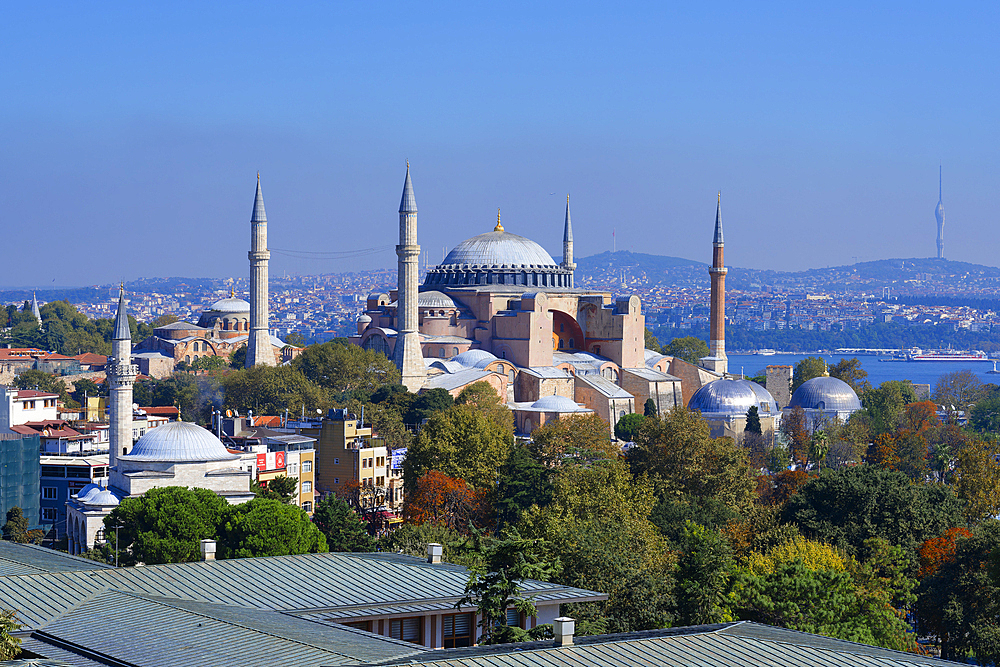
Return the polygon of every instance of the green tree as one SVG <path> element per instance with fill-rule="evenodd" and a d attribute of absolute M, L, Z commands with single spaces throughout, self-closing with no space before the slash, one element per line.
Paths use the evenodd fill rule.
<path fill-rule="evenodd" d="M 972 409 L 970 414 L 969 425 L 979 433 L 1000 434 L 1000 392 L 993 392 L 990 395 L 979 400 Z"/>
<path fill-rule="evenodd" d="M 23 511 L 19 506 L 13 506 L 6 512 L 6 521 L 2 528 L 3 540 L 19 543 L 33 543 L 40 544 L 45 532 L 39 529 L 31 530 L 28 519 L 24 516 Z"/>
<path fill-rule="evenodd" d="M 697 364 L 700 359 L 708 356 L 710 352 L 707 344 L 701 339 L 694 336 L 687 336 L 689 337 L 675 338 L 661 350 L 664 355 L 676 357 L 692 364 Z"/>
<path fill-rule="evenodd" d="M 316 506 L 313 517 L 313 521 L 325 537 L 330 551 L 339 552 L 370 552 L 375 550 L 375 540 L 370 536 L 361 520 L 348 503 L 331 494 L 322 499 Z"/>
<path fill-rule="evenodd" d="M 371 394 L 384 385 L 399 384 L 400 374 L 394 363 L 383 354 L 348 343 L 337 341 L 330 341 L 320 344 L 310 345 L 292 362 L 292 366 L 312 382 L 327 389 L 339 400 L 349 396 L 367 399 Z"/>
<path fill-rule="evenodd" d="M 418 425 L 435 414 L 451 407 L 455 402 L 451 395 L 447 390 L 440 388 L 434 388 L 417 395 L 412 402 L 409 409 L 405 414 L 404 419 L 406 424 Z M 491 393 L 496 394 L 490 386 Z"/>
<path fill-rule="evenodd" d="M 298 495 L 298 479 L 295 477 L 289 477 L 285 475 L 281 475 L 262 483 L 255 480 L 251 485 L 251 489 L 255 494 L 257 498 L 273 499 L 286 504 L 292 504 Z"/>
<path fill-rule="evenodd" d="M 973 372 L 967 369 L 941 375 L 935 384 L 932 394 L 932 400 L 939 405 L 944 405 L 949 412 L 962 411 L 967 411 L 972 404 L 979 400 L 984 392 L 983 384 Z"/>
<path fill-rule="evenodd" d="M 716 531 L 708 529 L 689 520 L 685 524 L 680 537 L 676 580 L 677 622 L 684 625 L 693 625 L 724 622 L 732 620 L 730 605 L 731 582 L 735 574 L 735 567 L 729 545 L 723 536 Z"/>
<path fill-rule="evenodd" d="M 823 376 L 827 373 L 827 366 L 825 361 L 819 357 L 807 357 L 795 365 L 793 372 L 793 378 L 791 390 L 793 393 L 805 382 L 810 379 Z"/>
<path fill-rule="evenodd" d="M 12 660 L 20 655 L 21 651 L 20 645 L 21 639 L 13 634 L 23 627 L 20 623 L 15 611 L 11 610 L 0 610 L 0 660 Z"/>
<path fill-rule="evenodd" d="M 830 450 L 830 440 L 828 435 L 823 429 L 818 429 L 813 432 L 810 442 L 809 455 L 811 460 L 817 464 L 817 467 L 822 468 L 822 465 Z"/>
<path fill-rule="evenodd" d="M 74 400 L 82 406 L 84 405 L 87 397 L 98 397 L 107 395 L 104 385 L 99 385 L 93 381 L 87 378 L 83 378 L 76 380 L 73 384 L 73 391 L 71 394 Z"/>
<path fill-rule="evenodd" d="M 659 417 L 659 411 L 655 403 L 652 398 L 647 398 L 644 404 L 643 409 L 643 416 L 648 417 Z"/>
<path fill-rule="evenodd" d="M 479 624 L 483 632 L 477 643 L 493 644 L 523 641 L 533 637 L 531 632 L 507 624 L 506 611 L 510 607 L 527 616 L 536 616 L 537 611 L 531 599 L 523 594 L 522 583 L 527 579 L 549 580 L 559 568 L 559 563 L 549 563 L 546 558 L 547 546 L 543 540 L 522 538 L 515 529 L 508 529 L 499 540 L 479 541 L 478 550 L 481 554 L 480 562 L 470 568 L 470 576 L 465 588 L 465 595 L 455 606 L 476 605 L 480 618 Z"/>
<path fill-rule="evenodd" d="M 70 395 L 65 384 L 54 375 L 35 369 L 29 369 L 18 374 L 14 379 L 14 385 L 19 389 L 34 389 L 45 392 L 57 394 L 64 405 L 68 407 L 77 405 Z"/>
<path fill-rule="evenodd" d="M 535 458 L 527 447 L 522 445 L 515 445 L 510 455 L 500 469 L 499 480 L 493 505 L 498 526 L 514 525 L 520 520 L 522 513 L 528 510 L 534 505 L 545 507 L 551 502 L 554 491 L 550 478 L 550 469 L 545 467 Z"/>
<path fill-rule="evenodd" d="M 475 488 L 494 488 L 497 482 L 500 467 L 506 460 L 513 446 L 513 419 L 510 412 L 485 413 L 472 404 L 454 405 L 454 406 L 431 417 L 408 450 L 404 465 L 404 478 L 407 488 L 412 491 L 426 470 L 437 470 L 451 477 L 462 478 Z"/>
<path fill-rule="evenodd" d="M 571 416 L 548 423 L 534 431 L 528 446 L 533 455 L 547 467 L 555 467 L 578 464 L 587 464 L 596 460 L 616 459 L 620 457 L 620 447 L 611 440 L 608 423 L 596 414 Z"/>
<path fill-rule="evenodd" d="M 916 547 L 926 539 L 940 535 L 946 528 L 963 524 L 962 505 L 951 489 L 942 485 L 912 484 L 905 474 L 868 465 L 860 465 L 836 470 L 826 469 L 787 500 L 782 519 L 797 526 L 807 538 L 824 542 L 864 558 L 863 545 L 869 538 L 880 538 L 903 548 L 911 561 L 916 562 Z"/>
<path fill-rule="evenodd" d="M 846 383 L 859 395 L 863 394 L 870 386 L 867 380 L 868 373 L 863 369 L 859 360 L 855 357 L 850 359 L 843 359 L 829 368 L 829 375 Z"/>
<path fill-rule="evenodd" d="M 959 450 L 957 457 L 958 461 L 958 478 L 956 488 L 958 495 L 964 502 L 964 510 L 967 518 L 973 522 L 978 522 L 997 515 L 1000 509 L 1000 442 L 989 443 L 977 440 L 972 440 Z"/>
<path fill-rule="evenodd" d="M 746 432 L 762 435 L 762 426 L 760 420 L 758 408 L 757 406 L 751 406 L 748 410 L 746 416 L 746 426 L 745 428 Z"/>
<path fill-rule="evenodd" d="M 633 441 L 635 437 L 646 418 L 645 416 L 637 413 L 630 413 L 622 416 L 615 426 L 615 435 L 618 440 L 629 442 Z"/>
<path fill-rule="evenodd" d="M 312 414 L 317 408 L 323 413 L 330 403 L 327 392 L 296 369 L 290 366 L 256 366 L 252 368 L 232 372 L 221 378 L 221 385 L 224 392 L 224 407 L 237 410 L 245 414 L 252 409 L 255 415 L 281 414 L 287 409 L 295 415 L 303 409 Z"/>
<path fill-rule="evenodd" d="M 260 498 L 230 508 L 224 523 L 219 529 L 221 558 L 241 558 L 267 556 L 279 556 L 328 551 L 326 538 L 302 509 L 273 499 Z"/>
<path fill-rule="evenodd" d="M 234 350 L 230 355 L 230 367 L 236 369 L 244 369 L 246 362 L 247 347 L 245 344 Z"/>
<path fill-rule="evenodd" d="M 876 389 L 869 389 L 861 397 L 871 437 L 876 439 L 879 435 L 895 433 L 901 423 L 906 405 L 916 401 L 915 393 L 910 382 L 886 381 Z"/>
<path fill-rule="evenodd" d="M 481 561 L 480 557 L 472 547 L 469 536 L 438 523 L 427 522 L 417 525 L 405 524 L 378 540 L 377 547 L 380 552 L 399 552 L 422 559 L 427 557 L 427 545 L 431 543 L 441 544 L 443 548 L 442 561 L 468 567 Z"/>
<path fill-rule="evenodd" d="M 230 365 L 225 358 L 213 355 L 206 355 L 200 357 L 193 362 L 190 367 L 193 370 L 203 370 L 210 371 L 226 368 Z"/>
<path fill-rule="evenodd" d="M 677 498 L 684 496 L 712 497 L 733 508 L 744 508 L 752 504 L 754 485 L 746 452 L 737 446 L 728 438 L 711 438 L 707 423 L 698 412 L 676 407 L 660 419 L 646 419 L 635 439 L 635 446 L 628 451 L 627 459 L 635 476 L 648 475 L 660 496 L 668 495 Z"/>
<path fill-rule="evenodd" d="M 220 496 L 206 489 L 189 489 L 181 487 L 163 487 L 151 489 L 139 497 L 125 498 L 104 520 L 104 532 L 112 546 L 118 538 L 119 563 L 123 565 L 154 564 L 196 561 L 200 559 L 200 540 L 215 538 L 218 527 L 229 506 Z M 119 527 L 116 538 L 115 526 Z"/>
<path fill-rule="evenodd" d="M 644 348 L 659 353 L 661 352 L 661 347 L 659 341 L 653 333 L 648 328 L 644 328 Z"/>
<path fill-rule="evenodd" d="M 307 344 L 305 338 L 300 332 L 291 332 L 285 337 L 285 341 L 286 345 L 296 347 L 303 347 Z"/>

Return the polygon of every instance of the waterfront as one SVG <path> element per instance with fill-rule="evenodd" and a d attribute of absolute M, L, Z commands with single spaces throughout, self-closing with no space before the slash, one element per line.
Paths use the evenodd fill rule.
<path fill-rule="evenodd" d="M 769 356 L 754 354 L 729 354 L 729 370 L 734 373 L 739 373 L 742 368 L 747 375 L 756 375 L 768 365 L 789 365 L 794 366 L 806 357 L 813 356 L 822 358 L 830 365 L 835 364 L 842 359 L 856 356 L 867 373 L 869 382 L 876 387 L 886 380 L 909 380 L 915 384 L 930 384 L 932 388 L 941 375 L 961 370 L 972 370 L 983 383 L 1000 383 L 1000 376 L 986 373 L 994 368 L 992 361 L 945 362 L 879 362 L 880 357 L 872 355 L 827 354 L 811 353 L 786 354 L 779 353 Z"/>

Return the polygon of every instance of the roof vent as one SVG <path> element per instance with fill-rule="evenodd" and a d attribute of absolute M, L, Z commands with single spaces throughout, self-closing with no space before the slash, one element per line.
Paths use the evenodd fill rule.
<path fill-rule="evenodd" d="M 441 544 L 435 543 L 429 543 L 427 546 L 427 562 L 431 564 L 438 564 L 442 562 L 442 558 L 443 548 Z"/>
<path fill-rule="evenodd" d="M 553 621 L 554 635 L 557 646 L 572 646 L 573 642 L 575 627 L 575 619 L 568 617 L 558 617 Z"/>
<path fill-rule="evenodd" d="M 204 539 L 200 541 L 201 560 L 206 561 L 214 561 L 216 558 L 216 552 L 217 544 L 216 540 L 208 539 Z"/>

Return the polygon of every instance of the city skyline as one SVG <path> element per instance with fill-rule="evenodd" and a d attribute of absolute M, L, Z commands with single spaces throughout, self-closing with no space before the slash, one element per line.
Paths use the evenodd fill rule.
<path fill-rule="evenodd" d="M 572 194 L 577 257 L 611 250 L 613 229 L 619 249 L 708 262 L 703 247 L 713 222 L 710 198 L 721 188 L 727 199 L 731 264 L 751 268 L 794 270 L 885 258 L 934 256 L 933 166 L 949 167 L 948 259 L 993 265 L 997 131 L 989 119 L 997 91 L 986 82 L 998 62 L 989 38 L 999 12 L 991 7 L 943 11 L 918 3 L 903 14 L 886 5 L 827 8 L 722 5 L 711 10 L 577 6 L 474 8 L 461 6 L 425 11 L 400 4 L 377 9 L 256 5 L 247 12 L 182 3 L 158 9 L 8 8 L 0 51 L 9 78 L 10 102 L 0 113 L 6 143 L 0 163 L 0 204 L 11 247 L 26 248 L 44 237 L 44 252 L 12 254 L 0 285 L 82 285 L 156 276 L 224 276 L 244 274 L 246 194 L 258 169 L 268 194 L 273 274 L 312 274 L 392 267 L 399 173 L 408 157 L 422 205 L 421 243 L 430 263 L 471 233 L 490 230 L 498 206 L 509 231 L 529 237 L 559 257 L 566 193 Z M 281 250 L 330 252 L 320 260 L 279 254 Z M 342 257 L 331 253 L 382 248 L 370 255 Z M 38 262 L 46 255 L 72 261 Z"/>

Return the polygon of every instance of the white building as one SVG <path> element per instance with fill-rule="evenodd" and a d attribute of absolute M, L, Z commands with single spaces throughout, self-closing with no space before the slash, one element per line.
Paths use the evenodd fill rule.
<path fill-rule="evenodd" d="M 0 430 L 10 433 L 12 426 L 20 425 L 30 422 L 38 422 L 59 419 L 57 405 L 58 395 L 51 393 L 34 390 L 22 390 L 4 386 L 0 386 Z"/>

